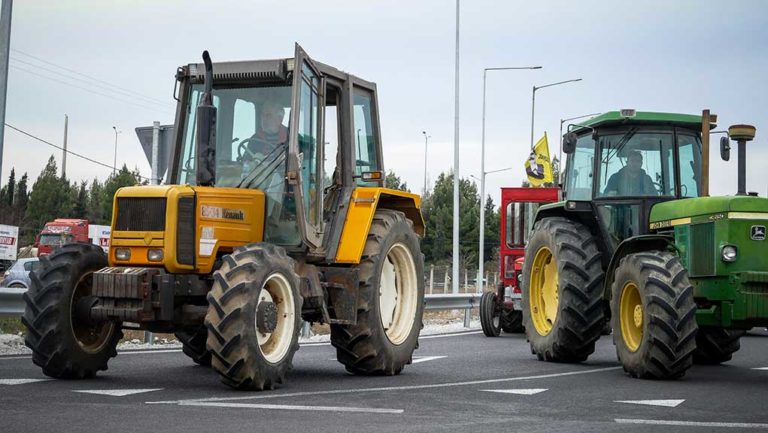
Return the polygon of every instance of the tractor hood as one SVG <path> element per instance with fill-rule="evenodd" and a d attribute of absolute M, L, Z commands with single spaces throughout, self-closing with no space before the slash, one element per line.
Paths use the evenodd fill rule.
<path fill-rule="evenodd" d="M 701 216 L 712 215 L 712 219 L 718 219 L 728 217 L 725 213 L 735 212 L 756 213 L 768 213 L 768 199 L 760 197 L 744 196 L 723 196 L 721 197 L 706 197 L 677 200 L 659 203 L 653 206 L 649 220 L 652 225 L 662 222 L 669 222 L 683 218 L 693 218 Z"/>

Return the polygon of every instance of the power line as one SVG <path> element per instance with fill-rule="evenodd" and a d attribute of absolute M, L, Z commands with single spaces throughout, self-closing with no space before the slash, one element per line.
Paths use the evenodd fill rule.
<path fill-rule="evenodd" d="M 31 138 L 46 144 L 60 150 L 64 150 L 61 146 L 51 143 L 32 134 L 22 130 L 7 123 L 5 123 L 5 127 L 6 126 L 18 132 Z M 65 151 L 69 154 L 73 155 L 88 161 L 102 166 L 112 170 L 116 168 L 105 163 L 104 163 L 67 149 Z M 142 176 L 137 173 L 133 174 L 141 179 L 149 180 L 149 178 Z"/>
<path fill-rule="evenodd" d="M 154 107 L 145 105 L 138 104 L 135 102 L 124 100 L 113 95 L 109 95 L 71 83 L 51 77 L 13 65 L 10 65 L 11 68 L 19 70 L 34 75 L 76 88 L 81 90 L 125 103 L 131 105 L 141 108 L 147 109 L 167 114 L 168 110 L 162 110 L 158 107 Z"/>
<path fill-rule="evenodd" d="M 106 90 L 106 91 L 115 93 L 122 96 L 133 97 L 135 96 L 127 92 L 117 91 L 113 90 L 110 86 L 98 84 L 88 80 L 60 73 L 59 71 L 19 59 L 11 57 L 11 60 L 31 67 L 49 72 L 58 76 L 83 83 L 92 86 Z M 167 109 L 174 107 L 170 104 L 166 103 L 156 102 L 153 100 L 141 101 L 143 103 L 149 103 L 165 107 Z"/>
<path fill-rule="evenodd" d="M 143 95 L 134 91 L 116 85 L 94 77 L 90 76 L 69 68 L 51 62 L 19 50 L 11 48 L 11 51 L 36 60 L 40 62 L 87 78 L 94 81 L 99 82 L 123 91 L 135 96 L 137 96 L 153 102 L 168 105 L 168 101 L 163 101 L 158 99 Z"/>

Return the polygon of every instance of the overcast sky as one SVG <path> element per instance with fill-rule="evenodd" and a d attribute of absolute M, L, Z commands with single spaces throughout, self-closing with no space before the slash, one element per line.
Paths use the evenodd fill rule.
<path fill-rule="evenodd" d="M 313 57 L 378 84 L 386 168 L 403 177 L 413 191 L 422 191 L 424 159 L 424 129 L 430 134 L 428 172 L 431 180 L 453 166 L 455 26 L 455 1 L 440 0 L 315 0 L 195 1 L 14 0 L 6 123 L 57 144 L 62 143 L 64 115 L 69 114 L 69 149 L 112 165 L 115 135 L 112 126 L 123 132 L 118 135 L 118 161 L 149 176 L 150 170 L 133 128 L 173 121 L 175 103 L 171 96 L 176 66 L 199 61 L 202 50 L 209 50 L 214 61 L 291 57 L 296 41 Z M 517 1 L 465 0 L 461 5 L 460 176 L 479 176 L 483 68 L 542 65 L 541 71 L 489 71 L 487 88 L 486 171 L 515 166 L 512 170 L 488 175 L 487 191 L 498 205 L 500 186 L 519 186 L 524 178 L 523 164 L 529 149 L 532 86 L 582 77 L 581 81 L 537 91 L 535 137 L 548 133 L 551 153 L 557 153 L 560 119 L 623 108 L 696 114 L 706 107 L 719 115 L 719 127 L 745 122 L 757 126 L 757 139 L 748 145 L 747 190 L 767 194 L 768 132 L 768 1 L 713 1 Z M 35 178 L 53 152 L 60 164 L 60 152 L 6 127 L 2 179 L 5 184 L 11 166 Z M 716 146 L 712 153 L 712 194 L 735 194 L 737 165 L 735 154 L 728 163 L 720 161 Z M 106 177 L 109 169 L 69 156 L 68 177 L 79 180 Z"/>

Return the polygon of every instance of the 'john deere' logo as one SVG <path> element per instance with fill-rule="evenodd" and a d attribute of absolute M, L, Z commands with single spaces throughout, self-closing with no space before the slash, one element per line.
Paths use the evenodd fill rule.
<path fill-rule="evenodd" d="M 751 228 L 751 239 L 754 240 L 758 240 L 760 241 L 765 240 L 766 234 L 766 227 L 762 225 L 753 225 Z"/>

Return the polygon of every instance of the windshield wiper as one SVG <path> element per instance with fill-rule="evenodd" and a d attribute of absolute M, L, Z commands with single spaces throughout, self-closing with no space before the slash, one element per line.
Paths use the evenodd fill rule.
<path fill-rule="evenodd" d="M 239 188 L 244 187 L 249 188 L 253 185 L 260 186 L 285 160 L 285 154 L 284 150 L 286 145 L 284 143 L 277 146 L 240 181 L 236 187 Z"/>

